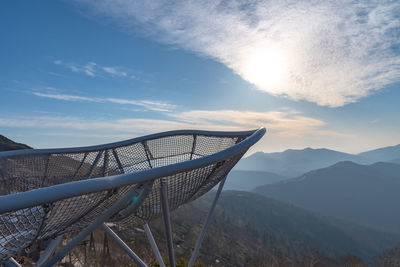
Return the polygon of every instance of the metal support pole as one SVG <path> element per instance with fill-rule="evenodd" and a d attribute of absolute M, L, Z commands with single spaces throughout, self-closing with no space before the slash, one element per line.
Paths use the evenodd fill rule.
<path fill-rule="evenodd" d="M 212 215 L 222 190 L 227 177 L 225 175 L 225 178 L 224 178 L 220 181 L 218 189 L 213 201 L 212 205 L 207 215 L 207 217 L 203 226 L 200 234 L 196 244 L 189 262 L 188 267 L 192 267 L 194 264 L 196 259 L 202 242 L 205 236 L 208 227 L 211 220 Z"/>
<path fill-rule="evenodd" d="M 41 266 L 48 266 L 48 267 L 52 266 L 59 261 L 72 249 L 77 245 L 83 241 L 87 235 L 88 235 L 113 215 L 117 212 L 125 205 L 130 202 L 132 198 L 136 193 L 135 187 L 133 188 L 122 198 L 115 202 L 109 209 L 104 212 L 98 217 L 89 225 L 85 228 L 77 235 L 64 247 L 50 259 L 44 262 Z M 151 189 L 151 186 L 147 185 L 140 193 L 137 200 L 131 205 L 137 205 L 137 207 L 142 203 L 147 196 Z"/>
<path fill-rule="evenodd" d="M 107 232 L 105 231 L 104 230 L 103 246 L 103 256 L 107 254 L 109 255 L 110 254 L 108 241 Z"/>
<path fill-rule="evenodd" d="M 167 186 L 163 178 L 160 181 L 161 200 L 162 208 L 164 221 L 167 237 L 167 241 L 168 249 L 170 264 L 171 267 L 175 267 L 175 261 L 173 244 L 172 233 L 172 229 L 170 217 L 169 207 L 167 193 Z"/>
<path fill-rule="evenodd" d="M 147 266 L 130 248 L 113 230 L 104 223 L 103 222 L 102 226 L 105 231 L 124 249 L 127 253 L 139 266 L 143 267 L 147 267 Z"/>
<path fill-rule="evenodd" d="M 160 266 L 161 267 L 166 267 L 156 243 L 149 227 L 147 223 L 145 224 L 144 225 L 144 229 L 148 239 L 150 243 L 154 253 Z"/>
<path fill-rule="evenodd" d="M 60 235 L 58 236 L 52 240 L 51 241 L 44 251 L 39 259 L 36 264 L 38 266 L 39 266 L 47 260 L 55 250 L 57 246 L 61 241 L 62 239 L 62 235 Z"/>
<path fill-rule="evenodd" d="M 10 257 L 8 260 L 2 263 L 5 267 L 21 267 L 21 266 L 14 258 Z"/>

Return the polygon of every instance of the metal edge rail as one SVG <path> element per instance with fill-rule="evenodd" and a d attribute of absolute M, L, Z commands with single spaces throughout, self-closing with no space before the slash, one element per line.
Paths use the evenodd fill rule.
<path fill-rule="evenodd" d="M 54 154 L 69 153 L 90 152 L 108 149 L 115 148 L 145 141 L 151 140 L 159 138 L 167 137 L 179 135 L 198 135 L 209 136 L 224 137 L 245 136 L 250 135 L 262 128 L 254 130 L 246 131 L 215 131 L 193 130 L 181 130 L 169 131 L 153 134 L 138 137 L 122 141 L 109 143 L 100 145 L 88 146 L 65 148 L 34 149 L 15 150 L 9 151 L 0 152 L 0 158 L 2 157 L 22 155 L 45 154 L 49 153 Z"/>
<path fill-rule="evenodd" d="M 141 183 L 177 173 L 203 167 L 218 161 L 224 160 L 229 157 L 246 150 L 262 138 L 266 131 L 264 127 L 257 130 L 242 133 L 253 133 L 241 142 L 217 153 L 192 160 L 155 168 L 135 173 L 125 174 L 70 182 L 13 194 L 0 196 L 0 214 L 3 213 L 36 206 L 60 200 L 67 198 L 86 194 L 126 186 L 135 183 Z M 174 131 L 169 133 L 181 133 L 186 131 Z M 190 133 L 197 133 L 205 131 L 192 131 Z M 228 132 L 218 132 L 221 133 L 230 133 Z"/>

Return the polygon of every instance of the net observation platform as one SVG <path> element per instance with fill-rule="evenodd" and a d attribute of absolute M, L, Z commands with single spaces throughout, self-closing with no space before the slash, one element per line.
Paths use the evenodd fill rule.
<path fill-rule="evenodd" d="M 165 266 L 148 224 L 152 219 L 162 216 L 164 220 L 170 266 L 175 266 L 174 250 L 170 212 L 181 205 L 194 200 L 210 190 L 219 183 L 216 195 L 208 214 L 188 265 L 193 266 L 214 209 L 228 173 L 252 145 L 259 141 L 265 133 L 265 128 L 255 130 L 238 132 L 225 132 L 190 130 L 182 130 L 160 133 L 109 144 L 86 147 L 54 149 L 36 149 L 0 152 L 0 264 L 7 266 L 20 266 L 13 258 L 27 251 L 37 251 L 36 266 L 53 266 L 95 229 L 101 226 L 126 251 L 139 266 L 147 266 L 106 223 L 112 223 L 122 227 L 143 227 L 160 266 Z M 60 248 L 60 242 L 66 234 L 74 234 L 72 240 Z"/>

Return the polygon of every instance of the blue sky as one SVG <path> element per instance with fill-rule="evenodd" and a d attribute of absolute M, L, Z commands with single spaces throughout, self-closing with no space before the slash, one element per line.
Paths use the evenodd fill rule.
<path fill-rule="evenodd" d="M 219 130 L 253 129 L 263 125 L 269 132 L 254 149 L 270 152 L 289 148 L 324 147 L 352 153 L 400 143 L 400 4 L 396 1 L 362 1 L 356 4 L 345 1 L 326 1 L 316 4 L 311 1 L 138 1 L 79 0 L 75 1 L 0 1 L 1 48 L 0 53 L 0 133 L 14 140 L 26 143 L 36 148 L 74 146 L 104 143 L 167 130 L 189 128 Z"/>

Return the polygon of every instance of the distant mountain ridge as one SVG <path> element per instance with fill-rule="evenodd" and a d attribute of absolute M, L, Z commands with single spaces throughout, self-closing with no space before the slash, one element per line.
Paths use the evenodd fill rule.
<path fill-rule="evenodd" d="M 364 152 L 358 154 L 358 156 L 365 158 L 371 162 L 386 161 L 391 161 L 396 160 L 394 159 L 400 160 L 400 143 L 399 145 L 391 146 L 377 149 Z"/>
<path fill-rule="evenodd" d="M 390 161 L 391 163 L 400 164 L 400 158 L 396 158 L 398 159 L 394 159 Z"/>
<path fill-rule="evenodd" d="M 235 170 L 244 170 L 263 171 L 275 173 L 282 176 L 295 177 L 312 170 L 327 167 L 341 161 L 350 161 L 361 164 L 371 164 L 380 161 L 394 161 L 400 159 L 400 145 L 397 145 L 364 152 L 356 155 L 341 152 L 327 149 L 324 148 L 318 149 L 307 148 L 300 150 L 289 149 L 282 152 L 268 153 L 258 152 L 240 161 L 235 168 Z"/>
<path fill-rule="evenodd" d="M 275 183 L 289 178 L 274 173 L 262 171 L 252 171 L 232 170 L 228 175 L 228 176 L 223 189 L 227 190 L 250 191 L 259 186 L 269 184 Z"/>
<path fill-rule="evenodd" d="M 21 143 L 17 143 L 13 141 L 2 135 L 0 135 L 0 152 L 3 151 L 13 150 L 26 149 L 33 149 L 29 146 Z"/>
<path fill-rule="evenodd" d="M 364 225 L 383 231 L 400 233 L 400 210 L 399 206 L 400 200 L 400 165 L 386 162 L 380 162 L 369 165 L 363 165 L 348 161 L 340 162 L 329 167 L 315 170 L 308 172 L 298 177 L 279 182 L 274 184 L 261 186 L 255 189 L 254 192 L 307 209 L 312 211 Z"/>

